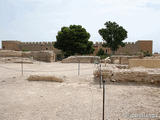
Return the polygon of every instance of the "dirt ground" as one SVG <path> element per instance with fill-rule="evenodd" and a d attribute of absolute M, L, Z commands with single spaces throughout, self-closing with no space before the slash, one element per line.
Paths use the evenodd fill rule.
<path fill-rule="evenodd" d="M 80 74 L 78 77 L 78 64 L 73 64 L 52 63 L 34 62 L 34 64 L 23 64 L 24 71 L 22 77 L 21 68 L 21 64 L 15 63 L 0 63 L 0 120 L 102 120 L 102 89 L 99 88 L 99 85 L 93 82 L 93 72 L 96 68 L 96 65 L 92 64 L 80 64 Z M 128 83 L 124 84 L 115 83 L 113 84 L 106 84 L 105 117 L 106 120 L 160 120 L 160 88 L 156 86 L 148 85 L 140 85 Z M 27 80 L 29 75 L 54 75 L 63 78 L 65 82 L 60 83 L 37 81 L 32 82 Z"/>

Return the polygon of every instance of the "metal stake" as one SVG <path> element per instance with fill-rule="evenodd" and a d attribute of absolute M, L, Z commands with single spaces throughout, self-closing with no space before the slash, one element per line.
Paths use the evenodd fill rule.
<path fill-rule="evenodd" d="M 105 119 L 104 117 L 106 116 L 104 116 L 105 112 L 105 80 L 103 80 L 103 111 L 102 120 L 106 120 Z"/>
<path fill-rule="evenodd" d="M 78 77 L 80 74 L 80 61 L 79 59 L 78 68 Z"/>
<path fill-rule="evenodd" d="M 21 71 L 23 77 L 23 55 L 22 53 L 21 60 Z"/>
<path fill-rule="evenodd" d="M 100 65 L 100 87 L 101 89 L 102 79 L 102 74 L 101 63 Z"/>

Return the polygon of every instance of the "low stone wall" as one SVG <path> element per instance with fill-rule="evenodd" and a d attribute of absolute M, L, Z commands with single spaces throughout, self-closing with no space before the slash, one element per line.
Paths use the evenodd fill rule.
<path fill-rule="evenodd" d="M 20 51 L 6 50 L 0 50 L 0 57 L 21 57 L 22 56 L 22 52 Z"/>
<path fill-rule="evenodd" d="M 100 60 L 100 57 L 96 56 L 71 56 L 67 58 L 63 60 L 62 59 L 62 63 L 79 63 L 77 62 L 84 63 L 93 63 L 98 62 L 99 64 Z"/>
<path fill-rule="evenodd" d="M 160 59 L 130 59 L 129 62 L 129 66 L 130 68 L 135 67 L 139 67 L 152 68 L 160 68 Z"/>
<path fill-rule="evenodd" d="M 112 56 L 111 59 L 111 63 L 115 64 L 119 64 L 128 65 L 129 63 L 129 59 L 133 59 L 142 58 L 139 56 L 133 56 L 119 55 L 114 55 L 116 56 Z"/>
<path fill-rule="evenodd" d="M 102 70 L 102 73 L 103 79 L 110 82 L 110 81 L 115 82 L 130 82 L 143 83 L 156 84 L 160 84 L 160 73 L 151 73 L 143 71 L 137 71 L 131 70 L 121 71 L 121 69 L 118 73 L 118 71 L 114 72 L 116 71 L 106 70 Z M 94 77 L 96 78 L 100 78 L 100 73 L 99 71 L 95 71 L 94 73 Z M 98 80 L 100 79 L 95 79 Z"/>
<path fill-rule="evenodd" d="M 39 51 L 25 52 L 20 51 L 6 50 L 0 50 L 0 57 L 18 57 L 29 58 L 33 58 L 34 60 L 48 62 L 54 62 L 56 58 L 56 56 L 54 52 L 52 51 Z"/>
<path fill-rule="evenodd" d="M 26 58 L 31 58 L 32 56 L 31 52 L 30 51 L 28 52 L 22 52 L 22 56 Z"/>
<path fill-rule="evenodd" d="M 55 53 L 52 51 L 32 51 L 31 53 L 31 57 L 32 56 L 34 60 L 40 61 L 51 62 L 55 62 Z"/>

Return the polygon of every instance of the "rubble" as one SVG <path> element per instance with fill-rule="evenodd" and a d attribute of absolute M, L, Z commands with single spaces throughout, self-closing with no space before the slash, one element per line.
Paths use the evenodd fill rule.
<path fill-rule="evenodd" d="M 111 67 L 106 67 L 105 69 L 103 66 L 102 73 L 103 79 L 107 80 L 105 81 L 127 82 L 131 82 L 144 83 L 155 84 L 159 84 L 160 82 L 160 69 L 147 69 L 142 67 L 131 69 L 120 69 L 115 67 L 117 66 L 112 67 L 113 66 L 107 65 Z M 100 78 L 100 71 L 96 70 L 94 73 L 94 77 L 96 78 Z"/>

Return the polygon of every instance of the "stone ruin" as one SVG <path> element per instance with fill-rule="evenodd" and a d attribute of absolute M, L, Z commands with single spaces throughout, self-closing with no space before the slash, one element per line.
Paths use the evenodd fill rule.
<path fill-rule="evenodd" d="M 102 73 L 103 79 L 107 81 L 108 82 L 132 82 L 139 83 L 156 84 L 156 85 L 160 84 L 160 69 L 154 69 L 138 68 L 129 69 L 127 68 L 123 69 L 119 69 L 119 68 L 115 66 L 113 67 L 109 66 L 107 67 L 102 69 Z M 100 71 L 98 70 L 97 69 L 94 73 L 95 80 L 98 84 L 98 82 L 100 79 Z"/>
<path fill-rule="evenodd" d="M 11 58 L 14 59 L 24 58 L 23 59 L 27 58 L 39 61 L 50 62 L 55 62 L 56 58 L 56 56 L 54 52 L 55 51 L 36 51 L 24 52 L 20 51 L 6 50 L 0 50 L 0 57 L 3 58 L 1 57 L 9 59 L 11 62 Z"/>
<path fill-rule="evenodd" d="M 52 51 L 32 51 L 31 53 L 31 57 L 32 56 L 34 60 L 48 62 L 55 62 L 56 58 L 55 53 Z"/>
<path fill-rule="evenodd" d="M 140 55 L 127 56 L 129 55 L 114 55 L 112 56 L 111 57 L 111 63 L 113 64 L 117 64 L 128 65 L 129 64 L 129 60 L 132 59 L 140 59 L 144 57 Z"/>
<path fill-rule="evenodd" d="M 100 61 L 100 57 L 96 56 L 71 56 L 67 58 L 62 60 L 62 63 L 80 63 L 78 62 L 83 63 L 96 63 L 94 62 L 99 63 Z"/>

